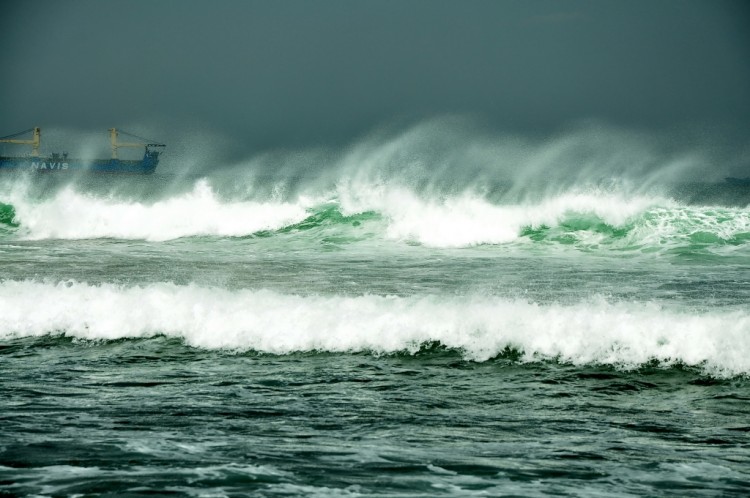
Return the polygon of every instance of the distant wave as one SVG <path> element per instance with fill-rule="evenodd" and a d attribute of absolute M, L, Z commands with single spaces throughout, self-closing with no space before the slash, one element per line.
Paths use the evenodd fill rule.
<path fill-rule="evenodd" d="M 746 309 L 726 309 L 702 312 L 667 307 L 653 303 L 617 302 L 595 299 L 573 305 L 545 304 L 488 296 L 442 296 L 400 297 L 367 295 L 356 297 L 287 295 L 265 290 L 235 290 L 166 284 L 125 287 L 108 284 L 97 286 L 72 281 L 54 284 L 29 281 L 0 281 L 0 339 L 58 334 L 86 340 L 114 340 L 162 335 L 178 338 L 195 347 L 254 351 L 276 354 L 310 351 L 334 352 L 415 353 L 425 346 L 436 343 L 462 352 L 470 360 L 485 361 L 510 350 L 518 352 L 521 361 L 554 360 L 576 364 L 602 364 L 633 368 L 652 362 L 700 367 L 714 376 L 750 375 L 750 312 Z"/>
<path fill-rule="evenodd" d="M 47 198 L 35 199 L 13 192 L 0 196 L 0 233 L 30 240 L 115 238 L 160 241 L 199 236 L 230 237 L 268 237 L 301 234 L 312 238 L 324 228 L 346 238 L 359 241 L 356 235 L 366 226 L 371 237 L 443 248 L 520 243 L 571 245 L 584 249 L 659 250 L 680 247 L 728 247 L 750 245 L 750 208 L 686 205 L 667 198 L 593 189 L 570 190 L 538 199 L 510 203 L 490 200 L 474 191 L 450 195 L 419 192 L 399 185 L 341 182 L 331 191 L 284 200 L 273 198 L 238 200 L 225 199 L 215 192 L 207 179 L 197 181 L 192 190 L 160 200 L 149 202 L 86 194 L 67 187 Z"/>

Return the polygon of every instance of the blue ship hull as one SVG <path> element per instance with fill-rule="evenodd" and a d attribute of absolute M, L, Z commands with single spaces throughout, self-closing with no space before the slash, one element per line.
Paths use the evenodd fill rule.
<path fill-rule="evenodd" d="M 153 174 L 159 162 L 159 152 L 153 151 L 147 151 L 142 160 L 98 159 L 89 160 L 77 159 L 69 159 L 56 154 L 51 157 L 0 157 L 0 171 L 26 171 L 42 173 L 64 173 L 73 172 L 139 174 Z"/>

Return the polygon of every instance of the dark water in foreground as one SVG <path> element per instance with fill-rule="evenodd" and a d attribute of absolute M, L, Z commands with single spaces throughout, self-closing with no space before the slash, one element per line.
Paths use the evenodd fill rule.
<path fill-rule="evenodd" d="M 588 496 L 747 496 L 750 492 L 750 214 L 748 192 L 713 186 L 676 195 L 599 188 L 563 189 L 522 199 L 472 191 L 436 192 L 399 183 L 339 182 L 331 189 L 282 192 L 272 189 L 224 190 L 209 178 L 161 191 L 127 184 L 31 186 L 15 180 L 0 184 L 0 493 L 9 496 Z"/>
<path fill-rule="evenodd" d="M 413 355 L 375 356 L 368 354 L 231 354 L 193 349 L 163 338 L 85 344 L 60 337 L 6 341 L 0 365 L 6 406 L 0 428 L 0 481 L 5 494 L 77 495 L 174 493 L 201 496 L 535 496 L 547 495 L 598 496 L 742 496 L 747 492 L 750 456 L 748 407 L 750 384 L 746 379 L 711 379 L 691 369 L 644 367 L 628 373 L 604 367 L 579 367 L 552 363 L 518 364 L 510 353 L 479 364 L 436 346 Z"/>

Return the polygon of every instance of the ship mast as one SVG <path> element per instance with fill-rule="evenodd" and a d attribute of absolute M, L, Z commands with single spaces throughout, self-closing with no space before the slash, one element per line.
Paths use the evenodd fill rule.
<path fill-rule="evenodd" d="M 31 157 L 39 157 L 40 140 L 41 132 L 39 127 L 34 128 L 5 137 L 0 137 L 0 143 L 6 143 L 28 145 L 32 145 Z M 33 131 L 33 136 L 31 140 L 23 140 L 15 139 L 15 137 L 28 133 Z"/>

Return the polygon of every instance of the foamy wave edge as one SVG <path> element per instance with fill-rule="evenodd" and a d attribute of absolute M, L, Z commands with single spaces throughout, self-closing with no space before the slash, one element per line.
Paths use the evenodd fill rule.
<path fill-rule="evenodd" d="M 681 364 L 701 368 L 711 375 L 724 377 L 750 374 L 750 314 L 744 310 L 697 312 L 666 308 L 655 303 L 609 302 L 600 298 L 572 305 L 542 304 L 497 297 L 437 295 L 414 297 L 364 295 L 355 297 L 286 295 L 267 290 L 234 290 L 162 283 L 143 286 L 92 285 L 78 282 L 44 283 L 33 281 L 7 281 L 0 283 L 0 339 L 58 334 L 86 340 L 109 340 L 163 336 L 178 338 L 196 348 L 246 350 L 276 354 L 312 351 L 335 352 L 416 353 L 423 344 L 438 343 L 447 348 L 461 350 L 467 359 L 485 362 L 510 348 L 521 352 L 521 361 L 553 360 L 576 364 L 602 364 L 631 369 L 652 361 L 665 365 Z"/>
<path fill-rule="evenodd" d="M 375 235 L 391 241 L 404 241 L 434 248 L 461 248 L 482 245 L 497 245 L 528 242 L 526 230 L 551 230 L 548 240 L 563 237 L 589 247 L 634 248 L 646 246 L 660 249 L 694 243 L 693 238 L 705 244 L 720 246 L 726 244 L 745 245 L 750 233 L 750 211 L 746 208 L 701 207 L 685 206 L 666 198 L 586 189 L 561 192 L 533 202 L 494 203 L 478 193 L 466 192 L 447 197 L 417 192 L 404 186 L 340 182 L 334 190 L 287 199 L 226 200 L 221 197 L 206 178 L 196 181 L 191 191 L 154 202 L 99 197 L 65 188 L 49 199 L 32 201 L 21 191 L 2 195 L 0 201 L 10 203 L 5 215 L 15 237 L 26 240 L 69 240 L 105 238 L 159 242 L 188 237 L 246 237 L 257 233 L 291 228 L 333 206 L 343 217 L 375 212 L 383 221 L 373 228 Z M 622 230 L 621 236 L 612 238 L 609 228 Z M 349 225 L 335 228 L 342 231 L 351 229 Z M 604 234 L 596 229 L 605 226 Z"/>

